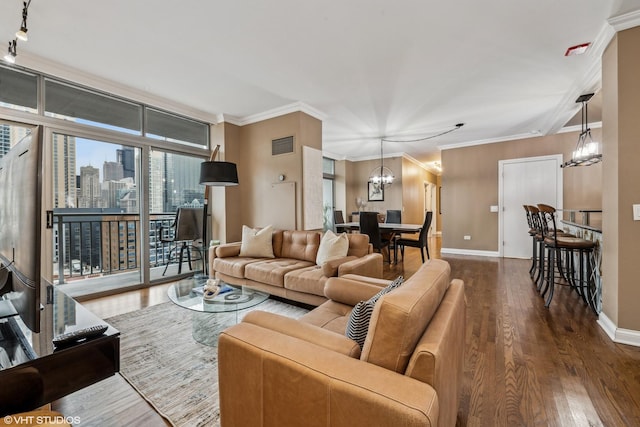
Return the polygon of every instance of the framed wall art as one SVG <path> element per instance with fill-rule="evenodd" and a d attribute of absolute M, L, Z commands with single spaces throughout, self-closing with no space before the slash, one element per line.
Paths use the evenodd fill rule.
<path fill-rule="evenodd" d="M 382 184 L 380 183 L 368 182 L 368 201 L 384 201 L 384 188 Z"/>

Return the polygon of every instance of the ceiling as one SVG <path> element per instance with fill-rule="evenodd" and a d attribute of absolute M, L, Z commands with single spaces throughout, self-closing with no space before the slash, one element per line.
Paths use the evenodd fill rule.
<path fill-rule="evenodd" d="M 78 0 L 33 0 L 28 11 L 29 42 L 18 44 L 17 65 L 29 63 L 22 58 L 39 59 L 189 106 L 213 122 L 222 119 L 239 124 L 298 108 L 323 120 L 323 149 L 328 156 L 356 160 L 379 156 L 381 137 L 396 141 L 418 140 L 440 134 L 464 122 L 464 126 L 443 136 L 411 142 L 384 142 L 385 155 L 405 154 L 425 163 L 439 159 L 442 148 L 556 133 L 578 112 L 577 96 L 600 89 L 600 56 L 615 31 L 608 21 L 638 24 L 640 0 L 543 0 L 531 2 L 459 0 L 455 2 L 404 0 L 393 2 L 377 0 L 323 1 L 278 0 L 267 1 L 125 0 L 94 1 Z M 10 40 L 20 25 L 22 0 L 4 0 L 0 5 L 0 39 Z M 593 43 L 584 55 L 564 57 L 567 47 L 587 42 Z"/>

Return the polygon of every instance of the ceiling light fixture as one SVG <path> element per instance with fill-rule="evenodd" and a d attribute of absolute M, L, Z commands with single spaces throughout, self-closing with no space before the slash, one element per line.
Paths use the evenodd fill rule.
<path fill-rule="evenodd" d="M 28 8 L 30 4 L 31 0 L 27 1 L 29 2 L 23 2 L 22 21 L 21 25 L 20 30 L 16 32 L 16 36 L 18 40 L 24 41 L 28 41 L 27 31 L 28 32 L 27 26 Z"/>
<path fill-rule="evenodd" d="M 384 139 L 380 139 L 380 166 L 373 169 L 370 174 L 369 178 L 369 182 L 376 184 L 381 184 L 384 188 L 384 185 L 391 185 L 395 177 L 393 173 L 389 168 L 384 166 L 383 159 L 383 143 Z"/>
<path fill-rule="evenodd" d="M 592 43 L 583 43 L 581 44 L 569 47 L 566 51 L 564 55 L 564 56 L 568 56 L 579 55 L 584 54 L 590 45 Z"/>
<path fill-rule="evenodd" d="M 4 56 L 4 60 L 12 64 L 15 63 L 16 59 L 16 48 L 17 44 L 15 40 L 9 42 L 8 51 L 6 55 Z"/>
<path fill-rule="evenodd" d="M 600 145 L 598 142 L 594 141 L 591 135 L 591 130 L 588 126 L 588 114 L 587 104 L 588 102 L 594 94 L 590 92 L 590 94 L 581 95 L 576 101 L 576 103 L 582 103 L 582 119 L 581 130 L 575 150 L 573 151 L 571 159 L 561 165 L 561 168 L 580 166 L 589 166 L 602 161 L 602 154 L 600 154 Z"/>
<path fill-rule="evenodd" d="M 19 30 L 15 34 L 16 39 L 9 41 L 9 46 L 8 53 L 4 56 L 4 60 L 9 63 L 13 64 L 16 62 L 17 50 L 17 39 L 25 42 L 28 41 L 28 37 L 27 32 L 28 32 L 27 25 L 28 9 L 32 0 L 23 1 L 22 20 L 21 25 Z"/>

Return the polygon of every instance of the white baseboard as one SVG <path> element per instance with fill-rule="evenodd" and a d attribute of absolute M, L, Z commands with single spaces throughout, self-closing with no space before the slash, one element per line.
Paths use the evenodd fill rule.
<path fill-rule="evenodd" d="M 492 251 L 472 250 L 452 248 L 441 248 L 441 254 L 446 254 L 469 255 L 475 256 L 492 257 L 499 257 L 499 251 Z"/>
<path fill-rule="evenodd" d="M 607 317 L 604 313 L 600 313 L 599 318 L 597 322 L 600 326 L 614 342 L 633 346 L 640 347 L 640 331 L 637 331 L 628 329 L 618 328 L 612 320 Z"/>

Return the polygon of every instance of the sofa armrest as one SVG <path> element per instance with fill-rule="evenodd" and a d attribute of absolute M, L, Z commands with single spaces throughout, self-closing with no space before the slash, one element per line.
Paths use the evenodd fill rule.
<path fill-rule="evenodd" d="M 342 276 L 348 274 L 357 274 L 359 275 L 377 278 L 381 278 L 383 273 L 383 256 L 379 253 L 372 253 L 351 261 L 341 264 L 338 269 L 338 276 Z"/>
<path fill-rule="evenodd" d="M 347 256 L 339 258 L 330 260 L 323 263 L 321 267 L 325 277 L 334 277 L 338 275 L 338 271 L 340 266 L 344 264 L 358 259 L 358 257 L 354 256 Z"/>
<path fill-rule="evenodd" d="M 216 247 L 215 256 L 220 258 L 231 257 L 235 257 L 240 255 L 241 242 L 236 242 L 234 243 L 223 244 Z"/>
<path fill-rule="evenodd" d="M 427 384 L 369 363 L 348 357 L 317 345 L 248 323 L 243 322 L 223 331 L 219 337 L 218 362 L 221 426 L 278 425 L 298 425 L 312 420 L 314 425 L 436 426 L 439 413 L 439 405 L 435 390 Z"/>
<path fill-rule="evenodd" d="M 424 334 L 418 343 L 411 358 L 405 374 L 428 384 L 438 390 L 440 408 L 439 425 L 455 425 L 463 379 L 464 367 L 466 312 L 466 305 L 464 293 L 464 283 L 458 279 L 452 280 L 446 293 Z"/>
<path fill-rule="evenodd" d="M 243 322 L 249 323 L 315 344 L 336 352 L 358 359 L 361 353 L 361 349 L 357 343 L 343 335 L 284 316 L 268 312 L 257 310 L 249 312 L 243 319 Z"/>
<path fill-rule="evenodd" d="M 375 284 L 367 283 L 349 278 L 338 277 L 336 278 L 329 278 L 325 284 L 324 293 L 327 298 L 334 301 L 351 306 L 355 306 L 359 302 L 370 298 L 380 291 L 382 287 Z M 385 281 L 385 285 L 389 284 L 389 281 Z"/>

